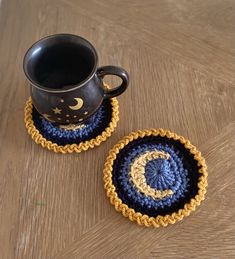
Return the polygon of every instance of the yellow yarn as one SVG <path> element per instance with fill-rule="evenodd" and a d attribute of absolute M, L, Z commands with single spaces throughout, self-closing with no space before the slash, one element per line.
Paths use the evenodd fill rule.
<path fill-rule="evenodd" d="M 24 119 L 27 130 L 29 134 L 36 143 L 41 145 L 43 147 L 53 151 L 56 153 L 63 153 L 63 154 L 76 152 L 77 153 L 81 153 L 79 152 L 85 151 L 90 148 L 95 148 L 93 147 L 98 146 L 102 143 L 100 142 L 106 141 L 107 138 L 109 138 L 116 127 L 119 119 L 119 109 L 118 102 L 116 98 L 112 98 L 111 100 L 112 110 L 112 117 L 110 122 L 107 128 L 99 135 L 97 137 L 87 141 L 79 143 L 80 144 L 68 144 L 64 146 L 49 141 L 42 136 L 35 126 L 34 123 L 32 115 L 33 106 L 31 98 L 31 96 L 26 103 L 26 104 L 24 112 Z"/>
<path fill-rule="evenodd" d="M 199 206 L 202 200 L 204 200 L 206 191 L 207 183 L 207 167 L 204 159 L 199 151 L 190 142 L 190 141 L 179 135 L 168 130 L 166 130 L 159 128 L 161 129 L 140 130 L 133 132 L 126 136 L 121 140 L 110 150 L 109 154 L 105 163 L 105 167 L 103 172 L 104 188 L 106 189 L 107 195 L 111 202 L 115 207 L 117 211 L 123 214 L 123 216 L 128 217 L 132 221 L 136 221 L 139 225 L 143 225 L 147 227 L 151 226 L 157 228 L 162 226 L 166 226 L 169 224 L 173 224 L 187 216 Z M 115 160 L 118 153 L 129 143 L 136 139 L 145 137 L 146 136 L 157 136 L 166 137 L 173 140 L 180 141 L 185 147 L 193 155 L 195 160 L 199 163 L 196 164 L 201 168 L 198 171 L 200 175 L 198 184 L 198 193 L 195 197 L 191 199 L 189 203 L 185 204 L 183 209 L 179 209 L 178 211 L 168 215 L 162 216 L 160 215 L 154 218 L 135 211 L 134 209 L 129 208 L 126 204 L 122 203 L 122 201 L 118 196 L 116 189 L 112 182 L 112 173 L 114 160 Z"/>
<path fill-rule="evenodd" d="M 156 199 L 162 199 L 173 194 L 173 191 L 168 189 L 163 191 L 157 190 L 147 185 L 145 175 L 144 177 L 145 171 L 144 167 L 147 163 L 148 162 L 154 159 L 161 158 L 169 159 L 170 155 L 169 154 L 162 151 L 154 150 L 156 151 L 148 151 L 143 155 L 139 157 L 135 160 L 131 166 L 130 173 L 130 178 L 134 184 L 135 187 L 141 192 L 148 196 L 150 196 Z"/>

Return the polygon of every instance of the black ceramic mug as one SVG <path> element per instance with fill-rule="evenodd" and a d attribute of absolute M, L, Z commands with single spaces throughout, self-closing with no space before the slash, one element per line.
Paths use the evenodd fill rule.
<path fill-rule="evenodd" d="M 95 49 L 90 42 L 79 36 L 68 34 L 56 34 L 42 39 L 32 45 L 25 55 L 23 64 L 25 75 L 29 79 L 33 104 L 37 111 L 48 120 L 60 124 L 76 124 L 84 121 L 92 115 L 101 105 L 103 99 L 115 97 L 123 93 L 126 89 L 129 82 L 129 78 L 127 72 L 122 68 L 114 66 L 106 66 L 98 68 L 98 57 Z M 114 75 L 120 77 L 122 81 L 121 85 L 113 89 L 104 88 L 103 79 L 105 75 Z"/>

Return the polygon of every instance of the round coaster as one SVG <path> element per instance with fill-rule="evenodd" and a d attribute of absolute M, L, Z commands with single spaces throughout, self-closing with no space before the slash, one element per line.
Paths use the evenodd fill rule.
<path fill-rule="evenodd" d="M 150 129 L 141 131 L 133 132 L 117 143 L 110 151 L 105 164 L 104 172 L 104 185 L 111 203 L 114 205 L 116 210 L 132 221 L 136 221 L 140 225 L 158 227 L 173 224 L 178 221 L 182 220 L 184 216 L 187 216 L 198 207 L 205 196 L 207 184 L 207 167 L 204 159 L 199 151 L 190 142 L 183 137 L 169 131 L 161 129 Z"/>
<path fill-rule="evenodd" d="M 115 129 L 117 125 L 119 118 L 119 111 L 118 102 L 116 98 L 104 100 L 101 106 L 95 114 L 90 118 L 82 124 L 76 125 L 72 125 L 62 126 L 55 125 L 42 117 L 36 110 L 33 106 L 31 98 L 26 102 L 25 111 L 25 116 L 24 120 L 28 132 L 36 143 L 41 145 L 43 147 L 53 151 L 57 153 L 69 153 L 85 151 L 90 148 L 95 148 L 93 147 L 98 146 L 109 137 Z"/>

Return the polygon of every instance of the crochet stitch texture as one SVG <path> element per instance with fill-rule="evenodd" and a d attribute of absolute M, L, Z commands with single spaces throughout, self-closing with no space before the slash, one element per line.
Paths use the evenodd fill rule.
<path fill-rule="evenodd" d="M 99 145 L 108 138 L 109 138 L 116 127 L 119 119 L 119 111 L 118 102 L 116 98 L 104 101 L 101 106 L 95 114 L 79 128 L 75 130 L 67 130 L 59 127 L 46 120 L 42 117 L 39 114 L 33 106 L 31 98 L 26 102 L 25 111 L 25 115 L 24 119 L 27 130 L 29 134 L 35 142 L 43 147 L 53 151 L 57 153 L 72 153 L 74 152 L 79 153 L 88 149 Z"/>
<path fill-rule="evenodd" d="M 203 199 L 204 201 L 207 184 L 207 167 L 204 159 L 199 151 L 185 138 L 167 130 L 161 129 L 152 129 L 134 132 L 124 138 L 110 150 L 109 155 L 106 161 L 104 171 L 104 185 L 111 203 L 114 205 L 116 210 L 132 221 L 136 221 L 140 225 L 158 227 L 173 224 L 187 216 L 198 207 Z"/>

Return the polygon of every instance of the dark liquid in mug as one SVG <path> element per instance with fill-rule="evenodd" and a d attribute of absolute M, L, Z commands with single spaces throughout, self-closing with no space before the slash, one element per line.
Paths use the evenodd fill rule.
<path fill-rule="evenodd" d="M 83 81 L 89 76 L 93 69 L 95 61 L 94 60 L 94 56 L 90 49 L 81 45 L 70 43 L 61 43 L 56 45 L 43 49 L 38 53 L 38 57 L 34 64 L 34 78 L 36 82 L 45 87 L 53 89 L 62 89 L 68 86 L 79 84 Z"/>

